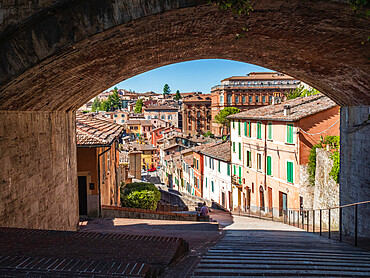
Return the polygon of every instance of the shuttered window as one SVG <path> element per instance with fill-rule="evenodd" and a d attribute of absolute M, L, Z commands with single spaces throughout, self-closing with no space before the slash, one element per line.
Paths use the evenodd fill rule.
<path fill-rule="evenodd" d="M 268 123 L 268 140 L 272 140 L 273 139 L 272 136 L 272 123 Z"/>
<path fill-rule="evenodd" d="M 292 145 L 293 141 L 293 124 L 287 124 L 287 143 L 291 143 Z"/>
<path fill-rule="evenodd" d="M 247 167 L 252 167 L 251 158 L 251 151 L 247 151 L 247 158 L 246 156 L 247 160 L 247 164 L 246 162 Z"/>
<path fill-rule="evenodd" d="M 231 173 L 231 166 L 228 162 L 227 167 L 227 175 L 230 176 L 231 175 L 230 171 Z"/>
<path fill-rule="evenodd" d="M 291 183 L 295 182 L 293 180 L 293 174 L 294 176 L 293 169 L 293 162 L 289 162 L 288 160 L 287 165 L 287 181 Z"/>
<path fill-rule="evenodd" d="M 235 154 L 235 142 L 233 142 L 233 151 Z"/>
<path fill-rule="evenodd" d="M 247 128 L 247 122 L 244 122 L 244 136 L 248 136 L 247 133 L 248 135 Z"/>
<path fill-rule="evenodd" d="M 241 124 L 239 120 L 238 122 L 238 134 L 240 137 L 241 133 Z"/>
<path fill-rule="evenodd" d="M 261 133 L 261 123 L 259 122 L 257 122 L 257 139 L 261 139 L 262 138 Z"/>
<path fill-rule="evenodd" d="M 271 166 L 272 168 L 272 163 L 271 156 L 267 156 L 267 175 L 270 175 L 271 176 L 272 174 L 272 170 Z"/>

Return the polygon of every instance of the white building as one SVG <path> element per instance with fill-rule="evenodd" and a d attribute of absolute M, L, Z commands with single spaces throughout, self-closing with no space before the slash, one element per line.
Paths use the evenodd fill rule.
<path fill-rule="evenodd" d="M 229 210 L 233 210 L 234 206 L 233 204 L 237 204 L 234 199 L 231 181 L 231 153 L 230 142 L 225 142 L 206 148 L 201 151 L 204 156 L 204 165 L 203 194 L 203 198 L 213 201 L 218 203 Z"/>

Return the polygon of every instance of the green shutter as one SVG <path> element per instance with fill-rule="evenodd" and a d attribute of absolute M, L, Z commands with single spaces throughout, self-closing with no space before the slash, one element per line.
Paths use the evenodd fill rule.
<path fill-rule="evenodd" d="M 221 161 L 218 161 L 218 171 L 221 172 Z"/>
<path fill-rule="evenodd" d="M 261 124 L 259 121 L 257 124 L 257 138 L 260 139 L 261 139 Z"/>
<path fill-rule="evenodd" d="M 241 170 L 241 166 L 239 166 L 239 177 L 243 176 L 242 175 Z"/>
<path fill-rule="evenodd" d="M 287 124 L 287 143 L 293 143 L 293 124 Z"/>
<path fill-rule="evenodd" d="M 271 157 L 269 156 L 267 156 L 267 175 L 271 175 L 271 165 L 272 167 L 271 162 Z"/>
<path fill-rule="evenodd" d="M 248 122 L 248 137 L 251 137 L 251 122 Z"/>
<path fill-rule="evenodd" d="M 240 137 L 241 133 L 241 125 L 239 120 L 238 122 L 238 134 Z"/>
<path fill-rule="evenodd" d="M 293 183 L 293 162 L 287 162 L 287 181 L 291 183 Z"/>
<path fill-rule="evenodd" d="M 236 172 L 236 165 L 234 165 L 234 173 L 233 173 L 235 176 Z"/>
<path fill-rule="evenodd" d="M 244 122 L 244 136 L 248 136 L 247 133 L 247 122 Z"/>
<path fill-rule="evenodd" d="M 213 193 L 214 191 L 214 181 L 211 181 L 211 187 Z"/>
<path fill-rule="evenodd" d="M 206 189 L 207 188 L 207 184 L 208 180 L 206 176 L 205 185 Z"/>
<path fill-rule="evenodd" d="M 272 123 L 268 123 L 268 140 L 272 140 Z"/>
<path fill-rule="evenodd" d="M 239 148 L 239 160 L 241 160 L 241 143 L 238 144 Z"/>
<path fill-rule="evenodd" d="M 235 142 L 233 142 L 233 152 L 235 152 Z"/>
<path fill-rule="evenodd" d="M 230 172 L 231 168 L 230 170 L 231 167 L 229 163 L 227 165 L 227 174 L 229 177 L 231 173 Z"/>
<path fill-rule="evenodd" d="M 233 129 L 235 129 L 235 121 L 232 122 Z"/>

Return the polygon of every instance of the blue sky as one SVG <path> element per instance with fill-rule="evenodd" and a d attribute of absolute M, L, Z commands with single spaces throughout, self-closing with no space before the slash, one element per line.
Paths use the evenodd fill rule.
<path fill-rule="evenodd" d="M 142 93 L 142 92 L 153 91 L 159 93 L 163 93 L 163 85 L 168 83 L 173 93 L 177 90 L 181 92 L 187 92 L 200 91 L 204 93 L 210 93 L 211 86 L 212 87 L 219 84 L 222 79 L 233 76 L 240 76 L 245 75 L 250 72 L 269 71 L 268 69 L 254 65 L 246 63 L 228 60 L 212 59 L 208 59 L 204 60 L 198 60 L 179 63 L 169 65 L 152 70 L 130 78 L 112 87 L 113 88 L 116 86 L 120 89 L 124 89 Z"/>

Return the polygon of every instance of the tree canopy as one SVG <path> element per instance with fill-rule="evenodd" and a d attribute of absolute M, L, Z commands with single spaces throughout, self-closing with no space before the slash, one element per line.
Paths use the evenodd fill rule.
<path fill-rule="evenodd" d="M 215 122 L 216 122 L 223 125 L 224 126 L 229 127 L 230 125 L 230 120 L 226 117 L 233 114 L 239 113 L 241 111 L 237 108 L 233 107 L 226 107 L 218 113 L 215 117 Z"/>
<path fill-rule="evenodd" d="M 101 104 L 100 99 L 97 97 L 96 97 L 93 102 L 92 105 L 92 111 L 94 112 L 98 112 L 100 108 Z"/>
<path fill-rule="evenodd" d="M 143 100 L 141 99 L 137 100 L 137 101 L 135 105 L 134 112 L 137 113 L 142 113 Z"/>
<path fill-rule="evenodd" d="M 179 90 L 177 90 L 175 96 L 174 95 L 174 100 L 180 100 L 182 97 Z"/>
<path fill-rule="evenodd" d="M 165 84 L 163 90 L 163 94 L 165 98 L 167 94 L 168 95 L 169 95 L 171 91 L 170 88 L 171 87 L 167 84 Z"/>
<path fill-rule="evenodd" d="M 113 92 L 110 96 L 109 94 L 108 100 L 111 112 L 112 111 L 122 108 L 122 103 L 119 96 L 117 87 L 115 87 Z"/>
<path fill-rule="evenodd" d="M 319 91 L 313 88 L 307 89 L 302 85 L 287 93 L 287 98 L 288 100 L 297 98 L 298 97 L 302 97 L 306 96 L 315 95 L 320 93 Z"/>

